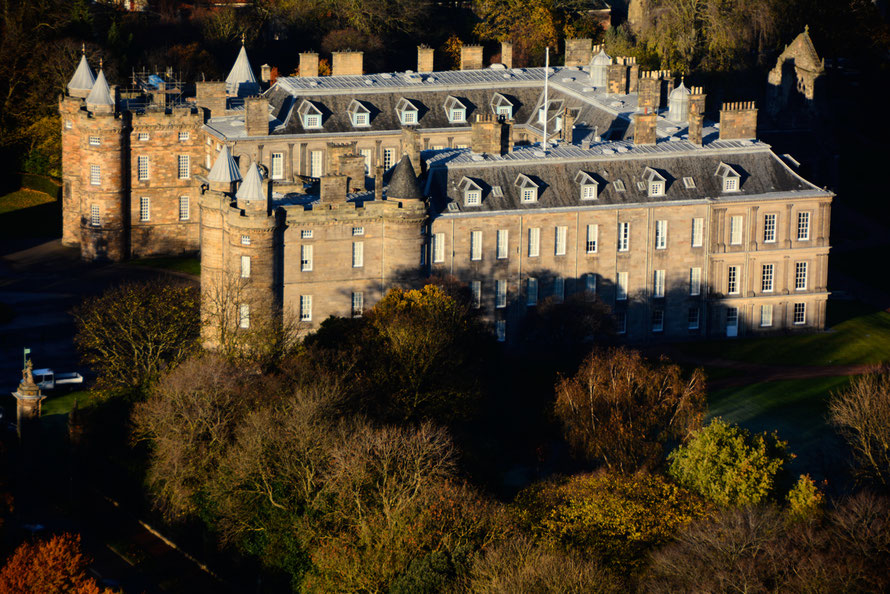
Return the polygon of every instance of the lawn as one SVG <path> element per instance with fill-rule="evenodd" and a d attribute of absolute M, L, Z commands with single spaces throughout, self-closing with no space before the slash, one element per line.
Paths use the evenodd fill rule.
<path fill-rule="evenodd" d="M 855 303 L 831 301 L 829 305 L 829 327 L 827 331 L 816 333 L 691 343 L 680 347 L 691 356 L 714 357 L 758 364 L 784 366 L 870 364 L 890 360 L 890 313 L 883 311 L 870 311 Z"/>
<path fill-rule="evenodd" d="M 757 432 L 777 432 L 780 438 L 788 442 L 790 451 L 796 456 L 792 463 L 791 469 L 795 476 L 802 473 L 808 473 L 817 481 L 826 480 L 839 487 L 847 481 L 845 462 L 846 448 L 843 442 L 827 424 L 827 402 L 832 393 L 842 389 L 849 383 L 849 377 L 842 376 L 765 382 L 715 391 L 709 395 L 709 419 L 718 416 Z"/>
<path fill-rule="evenodd" d="M 149 267 L 179 272 L 195 276 L 200 276 L 200 258 L 191 256 L 186 256 L 182 257 L 172 257 L 150 258 L 129 261 L 130 265 Z"/>
<path fill-rule="evenodd" d="M 18 241 L 24 239 L 61 237 L 61 202 L 49 195 L 38 191 L 23 188 L 7 194 L 0 196 L 0 229 L 3 229 L 2 240 Z"/>
<path fill-rule="evenodd" d="M 3 214 L 19 210 L 56 202 L 56 199 L 42 192 L 23 188 L 0 197 L 0 214 Z"/>
<path fill-rule="evenodd" d="M 75 399 L 77 400 L 79 409 L 87 408 L 93 404 L 93 395 L 88 391 L 82 390 L 65 393 L 61 393 L 55 396 L 52 391 L 47 393 L 48 397 L 42 404 L 42 416 L 67 415 L 73 407 Z"/>

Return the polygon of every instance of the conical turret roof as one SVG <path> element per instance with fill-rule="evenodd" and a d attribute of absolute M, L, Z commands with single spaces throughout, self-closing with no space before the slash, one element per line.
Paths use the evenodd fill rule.
<path fill-rule="evenodd" d="M 594 66 L 611 65 L 612 59 L 602 48 L 592 59 L 590 64 Z"/>
<path fill-rule="evenodd" d="M 75 91 L 88 92 L 93 88 L 96 78 L 86 59 L 85 54 L 82 53 L 81 59 L 73 76 L 67 85 L 69 92 Z"/>
<path fill-rule="evenodd" d="M 251 164 L 245 177 L 236 193 L 236 199 L 240 201 L 256 202 L 257 201 L 265 201 L 265 195 L 263 189 L 262 176 L 255 162 Z"/>
<path fill-rule="evenodd" d="M 406 200 L 411 199 L 421 199 L 423 198 L 415 172 L 410 159 L 406 153 L 394 169 L 387 190 L 387 196 L 390 198 Z"/>
<path fill-rule="evenodd" d="M 224 145 L 208 175 L 208 180 L 214 182 L 231 183 L 242 179 L 238 166 L 231 154 L 227 146 Z"/>
<path fill-rule="evenodd" d="M 86 103 L 90 105 L 114 106 L 114 101 L 111 95 L 110 88 L 105 78 L 103 70 L 100 69 L 98 76 L 89 94 L 86 99 Z"/>
<path fill-rule="evenodd" d="M 259 89 L 258 83 L 253 73 L 243 42 L 241 48 L 234 64 L 229 74 L 226 79 L 227 87 L 227 92 L 241 96 L 253 94 L 257 93 Z"/>

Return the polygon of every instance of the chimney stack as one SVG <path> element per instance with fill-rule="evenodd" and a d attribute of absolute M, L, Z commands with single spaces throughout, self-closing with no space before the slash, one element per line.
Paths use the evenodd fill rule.
<path fill-rule="evenodd" d="M 460 57 L 460 70 L 474 70 L 483 68 L 483 47 L 480 45 L 462 45 Z"/>
<path fill-rule="evenodd" d="M 259 96 L 254 97 L 245 97 L 245 131 L 248 136 L 267 136 L 269 133 L 269 103 L 267 98 Z"/>
<path fill-rule="evenodd" d="M 415 171 L 419 176 L 421 169 L 421 161 L 420 157 L 421 147 L 420 133 L 416 129 L 416 127 L 404 126 L 401 129 L 402 152 L 408 156 Z"/>
<path fill-rule="evenodd" d="M 349 75 L 360 75 L 364 74 L 363 67 L 363 52 L 359 51 L 340 51 L 333 52 L 332 71 L 332 76 Z"/>
<path fill-rule="evenodd" d="M 268 84 L 271 80 L 271 66 L 268 64 L 263 64 L 261 67 L 261 81 Z"/>
<path fill-rule="evenodd" d="M 697 112 L 702 115 L 705 113 L 705 103 L 706 97 L 702 87 L 690 87 L 689 104 L 689 109 L 691 113 L 694 105 Z"/>
<path fill-rule="evenodd" d="M 329 204 L 337 202 L 345 202 L 347 197 L 348 181 L 347 176 L 338 174 L 325 174 L 320 179 L 320 202 Z"/>
<path fill-rule="evenodd" d="M 753 101 L 745 102 L 724 103 L 720 111 L 720 128 L 719 137 L 721 140 L 732 139 L 755 139 L 757 128 L 757 110 Z"/>
<path fill-rule="evenodd" d="M 628 86 L 627 80 L 628 68 L 627 66 L 621 63 L 615 63 L 608 66 L 607 75 L 607 88 L 609 94 L 626 94 Z"/>
<path fill-rule="evenodd" d="M 424 72 L 434 72 L 434 49 L 421 44 L 417 49 L 418 55 L 417 72 L 423 73 Z"/>
<path fill-rule="evenodd" d="M 565 61 L 564 65 L 567 67 L 573 67 L 586 66 L 590 63 L 592 56 L 592 40 L 588 38 L 579 38 L 573 39 L 567 38 L 565 41 Z"/>
<path fill-rule="evenodd" d="M 378 202 L 382 201 L 383 195 L 383 180 L 384 168 L 382 165 L 378 165 L 375 169 L 374 180 L 375 178 L 374 187 L 374 199 Z"/>
<path fill-rule="evenodd" d="M 641 71 L 638 83 L 638 109 L 656 111 L 658 106 L 660 91 L 660 85 L 655 71 Z"/>
<path fill-rule="evenodd" d="M 634 145 L 652 145 L 656 144 L 656 120 L 657 116 L 655 112 L 646 108 L 643 113 L 636 113 L 634 117 Z"/>
<path fill-rule="evenodd" d="M 477 115 L 475 121 L 472 122 L 471 141 L 470 149 L 474 153 L 481 154 L 485 153 L 503 155 L 513 151 L 512 126 L 511 121 L 501 121 L 492 114 Z"/>
<path fill-rule="evenodd" d="M 311 52 L 303 52 L 299 54 L 299 77 L 317 77 L 319 70 L 319 57 L 317 53 Z"/>
<path fill-rule="evenodd" d="M 507 68 L 513 68 L 513 44 L 510 42 L 501 42 L 501 63 Z"/>

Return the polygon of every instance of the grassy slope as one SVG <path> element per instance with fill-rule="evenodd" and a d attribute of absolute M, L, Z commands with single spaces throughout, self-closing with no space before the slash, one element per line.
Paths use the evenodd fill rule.
<path fill-rule="evenodd" d="M 708 356 L 759 364 L 783 366 L 870 364 L 890 359 L 890 313 L 883 311 L 867 313 L 854 304 L 832 302 L 829 307 L 845 311 L 842 320 L 830 327 L 829 332 L 732 340 L 711 341 L 691 344 L 682 347 L 691 355 Z"/>

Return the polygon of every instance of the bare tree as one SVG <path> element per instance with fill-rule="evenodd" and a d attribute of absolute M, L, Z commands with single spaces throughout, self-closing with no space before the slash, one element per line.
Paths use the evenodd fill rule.
<path fill-rule="evenodd" d="M 829 414 L 831 421 L 850 446 L 857 464 L 857 472 L 860 478 L 870 480 L 883 489 L 890 489 L 890 367 L 886 365 L 867 374 L 855 378 L 848 388 L 834 395 L 829 403 Z"/>

